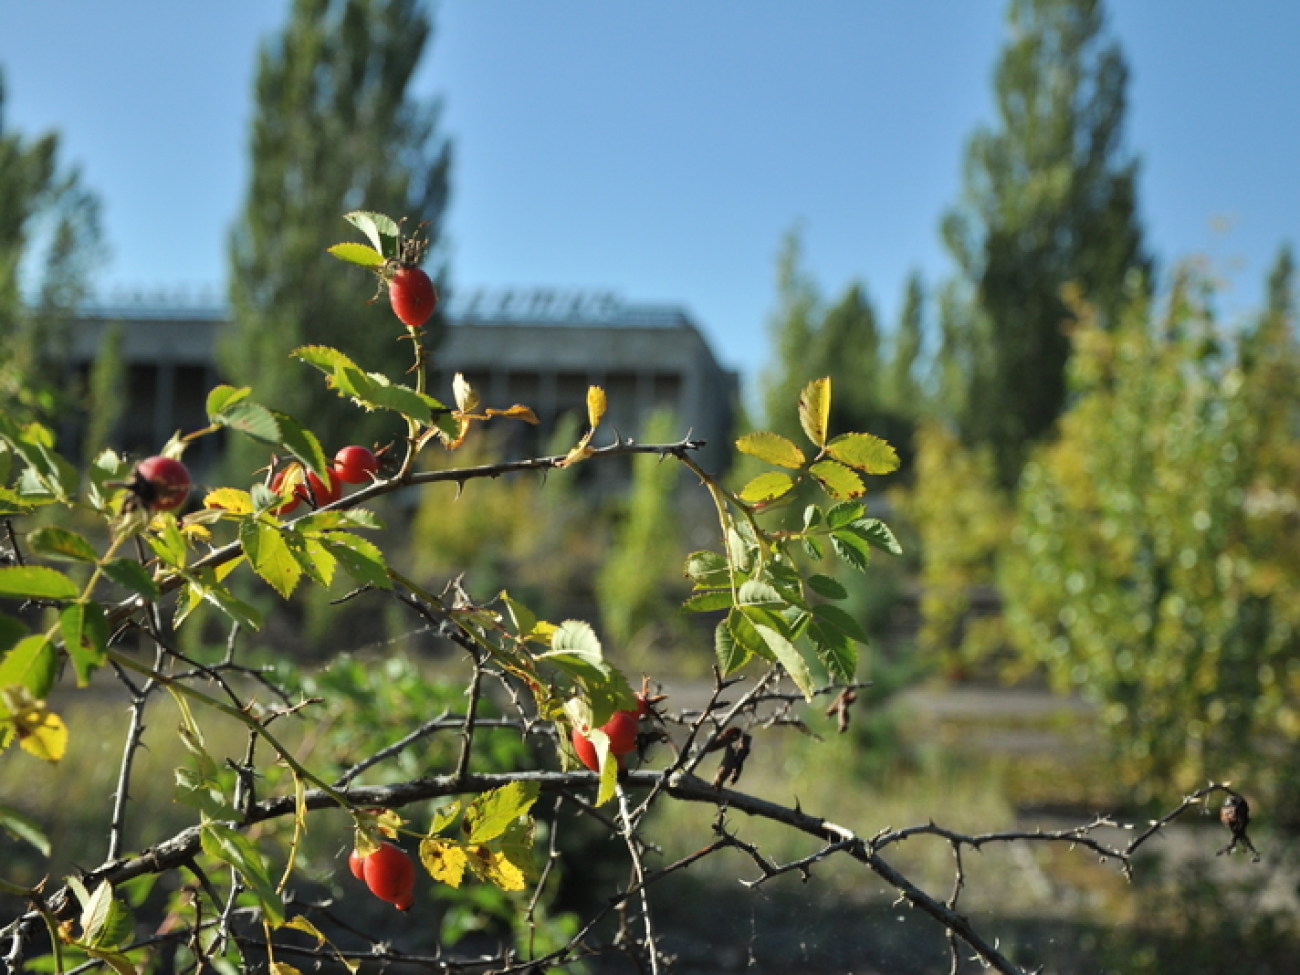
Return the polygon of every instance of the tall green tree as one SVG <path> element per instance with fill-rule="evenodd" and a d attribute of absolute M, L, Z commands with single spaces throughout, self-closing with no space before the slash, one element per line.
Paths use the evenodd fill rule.
<path fill-rule="evenodd" d="M 790 230 L 783 238 L 777 260 L 777 306 L 771 318 L 770 329 L 774 358 L 762 376 L 764 425 L 769 429 L 792 436 L 798 433 L 797 421 L 791 417 L 790 404 L 797 401 L 799 392 L 811 377 L 807 354 L 822 313 L 817 286 L 802 264 L 802 240 L 797 230 Z"/>
<path fill-rule="evenodd" d="M 1062 294 L 1063 287 L 1076 284 L 1106 326 L 1118 316 L 1132 278 L 1150 275 L 1137 213 L 1136 162 L 1122 147 L 1128 71 L 1118 45 L 1106 37 L 1101 0 L 1010 0 L 1009 39 L 995 72 L 997 124 L 977 131 L 967 146 L 963 200 L 944 220 L 943 237 L 959 266 L 974 308 L 960 339 L 971 346 L 968 405 L 960 421 L 966 439 L 991 445 L 1003 483 L 1013 484 L 1029 445 L 1047 433 L 1064 406 L 1072 313 Z"/>
<path fill-rule="evenodd" d="M 289 350 L 307 343 L 337 346 L 368 368 L 400 375 L 410 360 L 388 308 L 365 304 L 375 283 L 326 254 L 320 242 L 356 236 L 340 216 L 347 210 L 364 209 L 408 217 L 408 231 L 423 223 L 431 241 L 437 243 L 448 192 L 449 146 L 438 134 L 439 104 L 414 97 L 411 84 L 433 30 L 429 10 L 419 0 L 294 0 L 287 27 L 262 47 L 256 77 L 256 108 L 251 137 L 251 177 L 243 210 L 232 233 L 230 294 L 235 326 L 219 353 L 228 381 L 253 385 L 260 401 L 296 416 L 312 418 L 315 429 L 332 442 L 391 437 L 393 430 L 374 423 L 366 430 L 350 418 L 346 434 L 338 425 L 343 415 L 337 397 L 304 375 L 304 366 L 289 359 Z M 427 325 L 426 343 L 435 341 L 439 326 L 436 320 Z"/>
<path fill-rule="evenodd" d="M 924 340 L 925 288 L 920 273 L 913 272 L 908 278 L 905 290 L 904 301 L 892 338 L 887 362 L 882 365 L 881 381 L 883 398 L 890 408 L 906 415 L 915 416 L 921 408 L 923 396 L 917 372 Z"/>
<path fill-rule="evenodd" d="M 51 132 L 31 140 L 4 125 L 4 79 L 0 74 L 0 349 L 0 410 L 15 419 L 50 419 L 72 405 L 62 376 L 67 334 L 73 312 L 88 294 L 92 269 L 100 254 L 99 201 L 81 185 L 79 173 L 59 164 L 59 137 Z"/>

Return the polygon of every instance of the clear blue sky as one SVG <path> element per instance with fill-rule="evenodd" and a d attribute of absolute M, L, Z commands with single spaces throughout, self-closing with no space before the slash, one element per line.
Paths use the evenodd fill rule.
<path fill-rule="evenodd" d="M 453 202 L 447 220 L 454 285 L 612 289 L 629 301 L 680 303 L 694 315 L 723 361 L 752 378 L 766 361 L 775 253 L 786 230 L 802 227 L 807 266 L 829 298 L 861 278 L 887 322 L 893 322 L 906 274 L 915 267 L 933 284 L 952 272 L 936 230 L 940 216 L 959 196 L 963 144 L 977 124 L 991 121 L 991 73 L 1004 36 L 1004 0 L 623 0 L 447 0 L 437 8 L 437 33 L 419 78 L 418 93 L 445 100 L 444 131 L 454 140 Z M 254 63 L 259 41 L 285 20 L 288 0 L 177 3 L 172 0 L 0 0 L 0 60 L 7 88 L 4 126 L 28 134 L 58 129 L 66 155 L 103 199 L 111 259 L 100 276 L 101 287 L 224 288 L 226 236 L 243 194 Z M 1231 315 L 1258 305 L 1263 275 L 1283 240 L 1300 246 L 1300 4 L 1289 0 L 1110 0 L 1110 22 L 1132 69 L 1127 144 L 1141 156 L 1141 210 L 1150 245 L 1166 270 L 1177 259 L 1205 253 L 1232 282 L 1224 307 Z"/>

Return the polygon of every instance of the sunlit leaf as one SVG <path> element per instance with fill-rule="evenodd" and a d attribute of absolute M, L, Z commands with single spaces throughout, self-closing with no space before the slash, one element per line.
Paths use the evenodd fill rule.
<path fill-rule="evenodd" d="M 215 386 L 209 393 L 206 402 L 206 412 L 211 422 L 217 422 L 215 418 L 236 403 L 248 397 L 251 392 L 251 387 L 238 387 L 223 384 Z"/>
<path fill-rule="evenodd" d="M 589 385 L 587 392 L 586 400 L 589 426 L 593 430 L 598 427 L 605 414 L 607 405 L 605 389 L 597 385 Z"/>
<path fill-rule="evenodd" d="M 824 460 L 813 464 L 808 470 L 831 497 L 837 500 L 848 500 L 859 497 L 864 494 L 866 489 L 860 475 L 849 468 L 833 460 Z"/>
<path fill-rule="evenodd" d="M 368 540 L 347 532 L 331 532 L 320 536 L 320 542 L 337 560 L 339 565 L 358 585 L 368 585 L 387 590 L 393 587 L 382 551 Z"/>
<path fill-rule="evenodd" d="M 849 466 L 874 475 L 888 474 L 899 468 L 899 457 L 894 448 L 882 438 L 866 433 L 847 433 L 836 437 L 826 445 L 826 452 L 835 459 Z"/>
<path fill-rule="evenodd" d="M 480 400 L 479 396 L 461 372 L 457 372 L 453 378 L 453 400 L 460 411 L 465 412 L 472 412 L 478 407 Z"/>
<path fill-rule="evenodd" d="M 761 504 L 776 500 L 784 496 L 794 487 L 795 481 L 791 475 L 781 471 L 770 471 L 759 475 L 749 481 L 739 492 L 740 499 L 748 504 Z"/>
<path fill-rule="evenodd" d="M 239 535 L 246 556 L 252 569 L 270 585 L 283 599 L 291 596 L 302 574 L 302 569 L 279 529 L 258 521 L 250 520 L 241 523 Z"/>
<path fill-rule="evenodd" d="M 94 562 L 98 556 L 91 544 L 82 536 L 74 532 L 54 526 L 45 526 L 30 533 L 27 537 L 28 544 L 32 551 L 48 558 L 88 562 Z"/>
<path fill-rule="evenodd" d="M 798 412 L 801 425 L 809 440 L 819 447 L 825 446 L 828 434 L 830 411 L 831 380 L 827 377 L 810 382 L 802 391 L 798 403 Z"/>
<path fill-rule="evenodd" d="M 104 663 L 110 633 L 107 618 L 102 606 L 97 602 L 69 604 L 60 615 L 60 626 L 66 648 L 73 662 L 79 686 L 86 686 L 93 671 Z"/>
<path fill-rule="evenodd" d="M 458 844 L 444 839 L 427 837 L 421 840 L 419 847 L 419 855 L 421 862 L 432 878 L 437 881 L 459 889 L 468 861 L 468 856 L 464 848 Z"/>
<path fill-rule="evenodd" d="M 344 219 L 360 229 L 377 251 L 384 251 L 384 238 L 398 238 L 400 234 L 400 227 L 392 218 L 385 214 L 373 211 L 357 210 L 344 214 Z"/>
<path fill-rule="evenodd" d="M 476 797 L 466 809 L 464 827 L 467 833 L 466 840 L 469 844 L 485 843 L 502 835 L 511 823 L 527 813 L 538 797 L 540 786 L 535 782 L 513 782 Z"/>
<path fill-rule="evenodd" d="M 271 880 L 262 856 L 247 836 L 220 822 L 206 822 L 200 832 L 201 844 L 204 852 L 230 865 L 256 897 L 269 924 L 274 927 L 284 922 L 284 905 Z"/>
<path fill-rule="evenodd" d="M 46 566 L 0 566 L 0 596 L 35 599 L 75 599 L 79 594 L 79 588 L 69 577 L 54 569 Z"/>
<path fill-rule="evenodd" d="M 727 619 L 723 619 L 716 625 L 714 633 L 714 642 L 715 654 L 721 673 L 726 676 L 736 671 L 750 659 L 750 653 L 735 640 L 732 629 Z"/>
<path fill-rule="evenodd" d="M 250 514 L 253 510 L 253 505 L 250 493 L 239 489 L 228 487 L 223 487 L 212 490 L 203 499 L 204 508 L 219 509 L 234 515 L 243 515 Z"/>
<path fill-rule="evenodd" d="M 281 428 L 274 415 L 269 409 L 250 400 L 242 399 L 231 404 L 222 412 L 211 418 L 214 423 L 241 432 L 264 443 L 277 444 L 281 441 Z"/>
<path fill-rule="evenodd" d="M 486 846 L 471 846 L 468 851 L 468 864 L 478 877 L 486 881 L 492 883 L 504 891 L 518 891 L 525 889 L 525 880 L 523 871 L 513 863 L 501 852 Z"/>
<path fill-rule="evenodd" d="M 43 634 L 32 634 L 18 641 L 5 655 L 0 664 L 0 689 L 18 686 L 26 689 L 36 699 L 44 698 L 53 685 L 57 670 L 57 659 L 54 644 Z"/>
<path fill-rule="evenodd" d="M 364 267 L 375 267 L 383 265 L 385 261 L 384 255 L 374 248 L 365 244 L 354 242 L 343 242 L 328 247 L 326 252 L 340 259 Z"/>
<path fill-rule="evenodd" d="M 0 804 L 0 828 L 15 838 L 25 842 L 36 849 L 44 856 L 50 856 L 51 850 L 50 842 L 37 822 L 24 814 L 4 804 Z"/>
<path fill-rule="evenodd" d="M 802 450 L 790 440 L 776 433 L 765 431 L 758 431 L 743 436 L 734 443 L 737 449 L 768 463 L 787 468 L 797 469 L 805 463 L 806 458 Z"/>
<path fill-rule="evenodd" d="M 485 411 L 488 416 L 493 417 L 497 416 L 518 419 L 533 425 L 539 425 L 539 420 L 532 408 L 519 404 L 515 404 L 505 409 L 489 408 Z"/>
<path fill-rule="evenodd" d="M 102 565 L 103 574 L 113 582 L 148 601 L 157 601 L 160 596 L 160 591 L 150 571 L 137 560 L 125 557 L 108 561 Z"/>
<path fill-rule="evenodd" d="M 759 623 L 753 627 L 767 646 L 773 656 L 783 667 L 802 692 L 807 700 L 811 700 L 815 689 L 815 683 L 810 667 L 797 647 L 782 634 L 772 627 Z"/>
<path fill-rule="evenodd" d="M 40 759 L 53 763 L 61 760 L 65 754 L 68 740 L 68 730 L 60 717 L 44 708 L 43 704 L 16 717 L 15 725 L 20 746 L 29 753 Z"/>

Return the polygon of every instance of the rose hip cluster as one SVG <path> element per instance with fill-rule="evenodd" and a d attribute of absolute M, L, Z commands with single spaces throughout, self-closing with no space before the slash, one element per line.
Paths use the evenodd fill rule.
<path fill-rule="evenodd" d="M 293 476 L 299 478 L 299 482 L 293 489 L 291 499 L 276 508 L 276 514 L 282 516 L 289 514 L 304 502 L 313 507 L 320 507 L 338 500 L 342 496 L 343 484 L 366 484 L 379 470 L 379 460 L 373 451 L 363 446 L 350 445 L 342 448 L 335 455 L 329 477 L 323 480 L 314 471 L 304 471 L 300 465 L 291 465 L 276 472 L 270 484 L 272 492 L 280 493 L 286 477 Z"/>
<path fill-rule="evenodd" d="M 356 878 L 363 881 L 375 896 L 396 906 L 399 910 L 406 911 L 413 907 L 415 874 L 414 865 L 409 855 L 392 843 L 384 842 L 371 854 L 362 856 L 354 849 L 349 857 L 349 868 Z"/>

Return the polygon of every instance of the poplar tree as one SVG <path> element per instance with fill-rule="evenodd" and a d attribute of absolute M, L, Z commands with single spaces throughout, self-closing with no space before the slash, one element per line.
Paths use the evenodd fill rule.
<path fill-rule="evenodd" d="M 389 309 L 367 303 L 376 283 L 326 254 L 321 242 L 355 238 L 341 214 L 354 208 L 407 216 L 409 232 L 422 222 L 432 244 L 438 242 L 448 190 L 449 146 L 438 134 L 439 103 L 414 96 L 413 78 L 432 33 L 430 13 L 418 0 L 294 0 L 287 26 L 261 48 L 256 77 L 256 109 L 251 131 L 251 176 L 244 205 L 230 240 L 232 333 L 219 352 L 228 382 L 251 385 L 259 401 L 295 416 L 311 418 L 328 451 L 341 443 L 391 437 L 395 431 L 376 425 L 361 430 L 353 417 L 345 435 L 332 418 L 346 414 L 338 400 L 287 354 L 305 343 L 339 347 L 366 368 L 400 376 L 411 354 L 398 340 Z M 426 326 L 426 343 L 435 342 L 440 325 L 436 319 Z M 437 280 L 441 268 L 428 268 Z"/>
<path fill-rule="evenodd" d="M 6 129 L 4 122 L 4 81 L 0 74 L 0 349 L 0 412 L 15 420 L 52 420 L 73 404 L 61 377 L 71 316 L 88 292 L 91 272 L 100 251 L 99 205 L 97 199 L 81 186 L 79 174 L 60 165 L 58 135 L 51 132 L 32 139 Z"/>
<path fill-rule="evenodd" d="M 1013 484 L 1029 444 L 1046 434 L 1065 405 L 1072 311 L 1061 292 L 1074 284 L 1105 326 L 1117 319 L 1132 279 L 1148 277 L 1151 263 L 1144 253 L 1136 199 L 1137 160 L 1126 153 L 1122 144 L 1128 70 L 1117 43 L 1107 40 L 1101 0 L 1010 0 L 1008 41 L 995 72 L 997 125 L 977 130 L 967 146 L 963 200 L 944 220 L 943 233 L 975 305 L 961 340 L 971 347 L 967 407 L 959 421 L 966 439 L 991 445 L 1003 483 Z"/>

